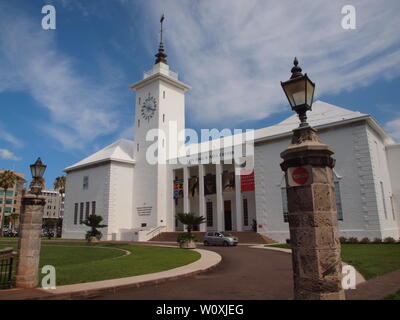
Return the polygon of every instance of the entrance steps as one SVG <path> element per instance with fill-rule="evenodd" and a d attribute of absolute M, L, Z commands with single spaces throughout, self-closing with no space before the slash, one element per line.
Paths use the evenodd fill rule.
<path fill-rule="evenodd" d="M 263 244 L 276 243 L 273 240 L 258 233 L 250 231 L 237 232 L 235 231 L 230 231 L 228 232 L 239 239 L 239 243 L 258 244 Z M 177 238 L 179 234 L 184 232 L 162 232 L 148 241 L 167 242 L 176 242 Z M 202 242 L 205 234 L 205 232 L 192 232 L 196 237 L 199 242 Z"/>

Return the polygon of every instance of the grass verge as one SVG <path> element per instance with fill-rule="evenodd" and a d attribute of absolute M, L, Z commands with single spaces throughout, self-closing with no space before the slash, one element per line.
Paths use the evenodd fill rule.
<path fill-rule="evenodd" d="M 120 278 L 140 275 L 164 271 L 192 263 L 200 258 L 200 254 L 194 251 L 175 248 L 158 247 L 152 246 L 108 243 L 88 244 L 85 242 L 49 242 L 42 242 L 40 262 L 40 267 L 47 265 L 53 265 L 56 269 L 57 285 L 63 285 L 96 281 Z M 0 249 L 7 247 L 17 248 L 17 241 L 2 241 L 0 244 Z M 130 252 L 129 256 L 120 249 Z"/>
<path fill-rule="evenodd" d="M 341 251 L 342 260 L 347 263 L 355 267 L 367 280 L 393 271 L 400 269 L 400 244 L 342 244 Z M 277 244 L 273 247 L 286 248 L 290 249 L 290 245 L 286 244 Z"/>

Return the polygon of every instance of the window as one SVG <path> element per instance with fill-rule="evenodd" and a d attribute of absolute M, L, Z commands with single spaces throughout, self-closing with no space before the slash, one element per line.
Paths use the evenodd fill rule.
<path fill-rule="evenodd" d="M 84 202 L 80 203 L 80 214 L 79 223 L 82 224 L 83 220 L 83 219 L 84 203 L 82 203 Z"/>
<path fill-rule="evenodd" d="M 380 182 L 381 188 L 382 200 L 384 212 L 385 218 L 388 219 L 387 215 L 387 211 L 385 197 L 384 186 L 382 181 Z"/>
<path fill-rule="evenodd" d="M 285 223 L 288 223 L 288 207 L 287 196 L 287 192 L 286 187 L 282 187 L 281 190 L 282 205 L 283 213 L 283 218 Z"/>
<path fill-rule="evenodd" d="M 335 181 L 334 183 L 336 199 L 337 214 L 338 220 L 343 221 L 343 214 L 341 197 L 340 190 L 340 183 L 339 181 Z"/>
<path fill-rule="evenodd" d="M 243 199 L 243 212 L 244 226 L 248 226 L 248 203 L 247 199 Z"/>
<path fill-rule="evenodd" d="M 85 218 L 88 219 L 89 216 L 90 202 L 86 202 L 85 214 Z"/>
<path fill-rule="evenodd" d="M 137 144 L 137 152 L 139 152 L 139 144 Z"/>
<path fill-rule="evenodd" d="M 207 222 L 207 227 L 212 227 L 213 225 L 213 203 L 211 202 L 207 202 L 206 205 Z"/>
<path fill-rule="evenodd" d="M 88 176 L 84 176 L 83 179 L 83 190 L 88 190 L 89 186 L 89 178 Z"/>
<path fill-rule="evenodd" d="M 140 126 L 140 119 L 138 119 L 138 129 Z"/>
<path fill-rule="evenodd" d="M 163 99 L 165 99 L 165 95 L 166 97 L 165 91 L 163 91 Z"/>
<path fill-rule="evenodd" d="M 96 201 L 92 201 L 92 207 L 91 214 L 94 214 L 92 215 L 96 214 Z"/>
<path fill-rule="evenodd" d="M 165 123 L 165 114 L 163 114 L 163 123 Z"/>
<path fill-rule="evenodd" d="M 395 216 L 395 212 L 394 199 L 393 195 L 391 195 L 390 198 L 392 210 L 393 220 L 396 220 Z"/>
<path fill-rule="evenodd" d="M 75 203 L 74 212 L 74 222 L 75 226 L 77 224 L 78 216 L 78 203 Z"/>
<path fill-rule="evenodd" d="M 141 97 L 139 97 L 138 100 L 138 104 L 141 104 Z"/>

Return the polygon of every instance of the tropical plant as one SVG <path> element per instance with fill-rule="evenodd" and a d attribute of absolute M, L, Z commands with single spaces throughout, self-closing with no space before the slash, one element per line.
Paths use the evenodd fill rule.
<path fill-rule="evenodd" d="M 6 170 L 1 173 L 0 174 L 0 186 L 4 191 L 3 207 L 2 210 L 0 222 L 0 235 L 3 235 L 4 221 L 5 214 L 6 204 L 7 191 L 14 186 L 18 178 L 13 171 L 7 170 Z"/>
<path fill-rule="evenodd" d="M 54 189 L 59 191 L 60 194 L 64 194 L 65 192 L 66 176 L 58 176 L 60 177 L 56 177 L 55 181 L 53 183 Z"/>
<path fill-rule="evenodd" d="M 396 240 L 392 237 L 387 237 L 382 241 L 387 244 L 391 244 L 396 243 Z"/>
<path fill-rule="evenodd" d="M 95 214 L 91 214 L 87 219 L 83 221 L 83 224 L 91 228 L 86 234 L 86 239 L 89 243 L 91 241 L 93 237 L 98 238 L 96 239 L 100 240 L 102 236 L 102 233 L 97 229 L 107 227 L 107 225 L 105 225 L 101 224 L 101 223 L 103 219 L 101 216 Z"/>
<path fill-rule="evenodd" d="M 193 229 L 201 224 L 206 222 L 206 221 L 205 217 L 201 216 L 198 216 L 192 213 L 179 213 L 176 215 L 176 219 L 183 224 L 187 226 L 187 233 L 190 234 L 193 230 Z"/>
<path fill-rule="evenodd" d="M 182 243 L 190 241 L 196 241 L 196 237 L 192 234 L 186 233 L 182 233 L 178 235 L 177 240 L 178 243 Z"/>
<path fill-rule="evenodd" d="M 42 177 L 40 178 L 36 178 L 36 179 L 37 184 L 42 188 L 40 189 L 45 190 L 46 188 L 45 184 L 46 180 Z M 30 183 L 30 188 L 32 188 L 35 184 L 35 179 L 32 179 Z"/>
<path fill-rule="evenodd" d="M 16 213 L 12 213 L 10 216 L 12 223 L 12 231 L 15 231 L 15 226 L 17 221 L 19 220 L 20 214 L 15 212 Z"/>

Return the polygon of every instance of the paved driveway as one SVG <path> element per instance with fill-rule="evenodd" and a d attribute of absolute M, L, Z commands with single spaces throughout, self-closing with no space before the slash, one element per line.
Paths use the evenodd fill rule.
<path fill-rule="evenodd" d="M 124 289 L 114 294 L 108 293 L 94 299 L 114 299 L 155 300 L 159 299 L 166 300 L 183 300 L 210 299 L 214 300 L 257 299 L 263 300 L 268 299 L 277 299 L 281 300 L 292 299 L 292 293 L 293 289 L 292 276 L 291 255 L 281 252 L 269 250 L 253 249 L 246 246 L 236 247 L 204 247 L 218 253 L 222 256 L 222 262 L 215 268 L 210 271 L 194 276 L 145 287 Z"/>

